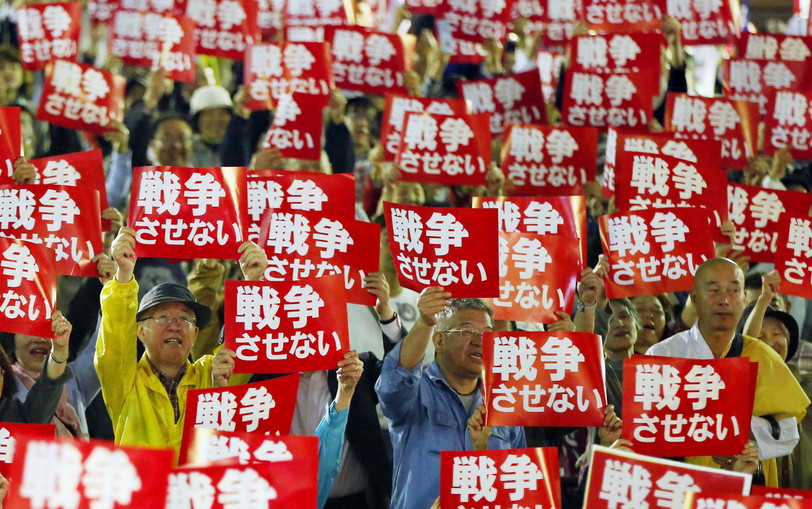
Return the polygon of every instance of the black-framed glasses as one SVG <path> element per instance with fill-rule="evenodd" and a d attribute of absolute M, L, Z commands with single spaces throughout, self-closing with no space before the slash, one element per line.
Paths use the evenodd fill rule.
<path fill-rule="evenodd" d="M 452 329 L 439 331 L 436 332 L 443 333 L 453 333 L 458 334 L 464 339 L 471 341 L 476 339 L 481 340 L 483 336 L 483 331 L 474 330 Z"/>
<path fill-rule="evenodd" d="M 154 316 L 144 317 L 141 321 L 151 320 L 155 320 L 156 323 L 162 326 L 167 326 L 171 323 L 176 323 L 183 327 L 187 328 L 191 328 L 196 326 L 195 320 L 184 317 L 174 317 L 167 315 L 161 315 L 159 316 Z"/>

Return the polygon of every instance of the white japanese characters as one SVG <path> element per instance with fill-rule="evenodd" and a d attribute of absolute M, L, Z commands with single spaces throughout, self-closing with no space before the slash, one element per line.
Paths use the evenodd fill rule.
<path fill-rule="evenodd" d="M 500 496 L 510 500 L 520 502 L 533 496 L 533 492 L 540 490 L 542 486 L 541 482 L 545 479 L 543 472 L 528 454 L 509 454 L 503 462 L 498 462 L 489 456 L 457 456 L 453 458 L 452 483 L 450 493 L 457 496 L 462 508 L 468 503 L 472 503 L 471 507 L 475 507 L 474 503 L 494 502 Z"/>
<path fill-rule="evenodd" d="M 336 28 L 332 40 L 333 74 L 337 86 L 344 89 L 361 91 L 371 93 L 384 93 L 403 89 L 403 73 L 407 70 L 405 65 L 402 42 L 398 36 L 370 30 L 359 27 L 353 28 Z"/>
<path fill-rule="evenodd" d="M 166 509 L 186 509 L 192 507 L 196 509 L 211 509 L 215 502 L 224 509 L 241 509 L 247 507 L 269 507 L 269 503 L 278 497 L 277 491 L 262 474 L 264 470 L 256 466 L 223 469 L 217 468 L 200 469 L 200 471 L 177 472 L 169 474 L 169 487 L 167 498 Z"/>
<path fill-rule="evenodd" d="M 651 80 L 649 75 L 645 73 L 613 74 L 607 75 L 590 72 L 571 72 L 571 80 L 568 81 L 563 113 L 565 122 L 571 126 L 618 127 L 639 130 L 646 126 L 651 116 L 651 100 L 652 92 L 650 84 Z"/>
<path fill-rule="evenodd" d="M 572 188 L 587 183 L 587 167 L 576 160 L 580 147 L 578 142 L 567 128 L 555 128 L 546 132 L 540 128 L 533 126 L 514 126 L 510 129 L 507 156 L 503 161 L 503 169 L 506 173 L 506 178 L 515 186 L 521 188 L 527 186 L 546 188 Z"/>
<path fill-rule="evenodd" d="M 788 234 L 786 240 L 790 258 L 783 260 L 784 268 L 781 276 L 789 283 L 795 285 L 801 285 L 812 284 L 812 278 L 809 277 L 812 272 L 812 264 L 809 259 L 812 259 L 812 223 L 809 219 L 799 218 L 789 218 Z"/>
<path fill-rule="evenodd" d="M 24 68 L 28 70 L 41 70 L 52 59 L 75 60 L 77 56 L 79 37 L 81 12 L 82 8 L 80 2 L 68 2 L 27 6 L 16 10 L 18 31 L 20 42 L 20 55 Z"/>
<path fill-rule="evenodd" d="M 276 102 L 284 96 L 295 92 L 327 96 L 331 89 L 328 76 L 314 76 L 313 72 L 324 64 L 316 58 L 321 58 L 325 51 L 322 44 L 288 42 L 281 44 L 255 44 L 250 47 L 247 57 L 248 68 L 246 72 L 250 78 L 246 83 L 250 95 L 253 100 L 263 102 L 272 100 Z"/>
<path fill-rule="evenodd" d="M 40 271 L 39 265 L 27 246 L 22 243 L 9 242 L 7 247 L 0 255 L 0 273 L 2 277 L 2 286 L 5 290 L 0 297 L 0 314 L 9 320 L 23 319 L 32 322 L 38 320 L 43 321 L 49 319 L 52 311 L 52 303 L 42 297 L 44 296 L 35 292 L 36 287 L 35 283 Z"/>
<path fill-rule="evenodd" d="M 488 80 L 466 81 L 458 84 L 460 95 L 473 104 L 473 113 L 490 113 L 491 129 L 492 133 L 497 134 L 503 132 L 507 124 L 523 124 L 542 123 L 546 122 L 546 112 L 543 99 L 540 94 L 540 77 L 537 70 L 513 74 L 507 77 L 501 77 Z"/>
<path fill-rule="evenodd" d="M 197 407 L 194 424 L 196 428 L 214 429 L 222 431 L 235 431 L 237 424 L 236 420 L 241 423 L 240 429 L 248 432 L 257 431 L 260 422 L 269 418 L 271 409 L 277 407 L 273 397 L 265 387 L 250 387 L 246 389 L 240 387 L 239 391 L 244 393 L 239 397 L 232 391 L 207 391 L 198 395 Z"/>
<path fill-rule="evenodd" d="M 789 147 L 798 158 L 812 149 L 812 121 L 809 110 L 812 99 L 811 94 L 788 91 L 778 91 L 775 96 L 775 102 L 766 124 L 765 142 L 777 149 Z"/>
<path fill-rule="evenodd" d="M 247 45 L 254 41 L 255 20 L 249 20 L 241 0 L 197 0 L 192 2 L 188 2 L 185 14 L 194 20 L 196 25 L 195 32 L 198 53 L 224 57 L 228 55 L 241 59 Z"/>
<path fill-rule="evenodd" d="M 114 97 L 108 97 L 114 87 L 112 74 L 88 66 L 63 60 L 54 60 L 51 72 L 47 74 L 44 100 L 39 109 L 56 118 L 62 118 L 66 121 L 85 125 L 89 129 L 105 129 L 113 122 L 121 120 L 121 106 L 113 107 Z"/>

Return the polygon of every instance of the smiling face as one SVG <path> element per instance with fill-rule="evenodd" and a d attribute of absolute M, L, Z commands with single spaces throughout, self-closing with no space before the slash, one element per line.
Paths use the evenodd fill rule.
<path fill-rule="evenodd" d="M 743 314 L 745 300 L 744 293 L 744 277 L 740 268 L 734 263 L 728 260 L 720 258 L 715 258 L 703 264 L 697 272 L 694 285 L 690 295 L 698 316 L 699 327 L 709 332 L 734 332 Z"/>
<path fill-rule="evenodd" d="M 15 334 L 15 355 L 17 359 L 26 369 L 37 373 L 41 371 L 45 358 L 49 355 L 51 348 L 51 343 L 48 339 L 32 336 L 20 334 Z"/>
<path fill-rule="evenodd" d="M 190 308 L 180 303 L 165 303 L 154 306 L 146 311 L 145 318 L 138 322 L 138 337 L 144 345 L 149 358 L 153 363 L 180 366 L 184 365 L 196 340 L 199 328 L 188 323 L 195 323 L 195 314 Z M 172 317 L 171 322 L 164 324 L 159 323 L 159 317 Z M 183 317 L 186 321 L 179 319 Z"/>
<path fill-rule="evenodd" d="M 666 325 L 666 316 L 665 311 L 659 299 L 653 295 L 634 297 L 633 302 L 639 318 L 640 324 L 635 351 L 642 354 L 641 349 L 645 351 L 651 346 L 661 341 Z"/>
<path fill-rule="evenodd" d="M 604 345 L 607 358 L 614 360 L 629 357 L 634 346 L 637 340 L 637 333 L 638 329 L 633 314 L 627 307 L 620 303 L 610 301 L 610 305 L 612 312 Z"/>
<path fill-rule="evenodd" d="M 762 327 L 758 339 L 763 341 L 781 356 L 782 360 L 786 360 L 788 352 L 789 333 L 785 325 L 778 319 L 771 317 L 765 317 L 762 323 Z"/>
<path fill-rule="evenodd" d="M 494 330 L 492 320 L 488 313 L 482 310 L 472 309 L 458 310 L 449 318 L 438 323 L 433 339 L 438 363 L 444 372 L 450 372 L 460 377 L 471 379 L 476 379 L 481 375 L 482 365 L 482 340 L 481 333 Z M 449 330 L 461 331 L 463 332 L 440 332 Z"/>

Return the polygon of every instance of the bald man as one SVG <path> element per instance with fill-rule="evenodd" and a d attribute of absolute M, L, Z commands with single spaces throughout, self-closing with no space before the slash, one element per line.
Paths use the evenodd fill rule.
<path fill-rule="evenodd" d="M 744 275 L 737 263 L 725 258 L 714 258 L 703 263 L 697 270 L 690 295 L 698 316 L 696 324 L 689 330 L 675 335 L 651 347 L 646 355 L 698 359 L 713 359 L 737 357 L 747 357 L 759 365 L 751 429 L 754 436 L 768 486 L 778 486 L 775 458 L 791 453 L 799 438 L 797 424 L 805 415 L 809 400 L 780 357 L 766 344 L 754 338 L 739 334 L 735 331 L 745 308 Z M 709 457 L 686 459 L 691 463 L 714 467 L 718 465 Z"/>

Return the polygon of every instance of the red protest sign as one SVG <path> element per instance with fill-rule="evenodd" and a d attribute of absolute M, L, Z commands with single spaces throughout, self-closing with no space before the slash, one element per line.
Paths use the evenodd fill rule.
<path fill-rule="evenodd" d="M 331 218 L 354 219 L 355 215 L 354 203 L 355 187 L 355 179 L 353 174 L 325 174 L 309 172 L 280 170 L 248 171 L 248 211 L 252 221 L 258 226 L 249 228 L 249 240 L 259 241 L 259 222 L 266 209 L 272 209 L 276 212 L 291 212 L 295 213 L 310 212 L 318 213 Z M 257 234 L 254 239 L 251 234 Z"/>
<path fill-rule="evenodd" d="M 336 0 L 318 2 L 314 0 L 302 0 L 298 1 L 287 1 L 283 17 L 283 23 L 287 30 L 286 39 L 292 41 L 329 42 L 330 38 L 325 35 L 325 27 L 341 27 L 350 25 L 350 16 L 353 16 L 352 9 L 348 9 L 346 4 Z"/>
<path fill-rule="evenodd" d="M 812 298 L 812 277 L 807 276 L 812 274 L 812 235 L 812 221 L 805 215 L 801 217 L 790 217 L 788 213 L 783 219 L 778 229 L 775 257 L 775 268 L 781 276 L 780 289 L 782 294 L 801 296 L 805 298 Z"/>
<path fill-rule="evenodd" d="M 668 14 L 676 18 L 682 28 L 681 35 L 682 45 L 734 44 L 739 36 L 739 24 L 738 11 L 734 12 L 732 2 L 705 2 L 701 0 L 680 0 L 668 3 Z"/>
<path fill-rule="evenodd" d="M 118 7 L 119 2 L 116 0 L 90 0 L 87 5 L 89 14 L 93 22 L 98 23 L 105 23 L 112 18 L 113 14 Z"/>
<path fill-rule="evenodd" d="M 565 426 L 601 426 L 605 417 L 603 410 L 606 404 L 604 363 L 601 337 L 597 334 L 573 332 L 518 332 L 508 333 L 494 332 L 483 335 L 482 358 L 485 371 L 483 383 L 487 407 L 486 422 L 489 426 Z"/>
<path fill-rule="evenodd" d="M 451 55 L 449 59 L 449 63 L 456 64 L 469 64 L 480 65 L 483 61 L 487 53 L 481 44 L 468 41 L 462 41 L 455 39 L 450 40 Z"/>
<path fill-rule="evenodd" d="M 668 93 L 665 121 L 665 130 L 678 133 L 679 138 L 708 139 L 721 140 L 721 163 L 723 168 L 736 169 L 743 169 L 749 158 L 756 154 L 756 148 L 758 124 L 758 103 L 720 98 L 691 97 L 686 94 L 672 94 Z"/>
<path fill-rule="evenodd" d="M 236 352 L 235 373 L 284 373 L 333 369 L 349 349 L 349 341 L 345 291 L 341 276 L 325 276 L 298 282 L 244 282 L 226 281 L 225 305 L 231 310 L 225 320 L 225 345 Z"/>
<path fill-rule="evenodd" d="M 410 97 L 405 95 L 386 94 L 381 132 L 381 144 L 383 148 L 385 161 L 395 161 L 396 154 L 401 142 L 402 134 L 406 125 L 405 120 L 406 115 L 411 112 L 425 112 L 433 115 L 460 116 L 471 113 L 471 109 L 465 100 L 453 99 L 448 100 Z"/>
<path fill-rule="evenodd" d="M 648 131 L 648 123 L 653 117 L 653 100 L 656 91 L 651 72 L 635 72 L 612 75 L 571 71 L 566 75 L 562 115 L 562 119 L 566 125 L 577 126 L 591 126 L 601 128 L 615 127 L 635 131 Z"/>
<path fill-rule="evenodd" d="M 560 71 L 564 61 L 564 55 L 560 53 L 555 53 L 542 50 L 538 50 L 536 54 L 536 66 L 539 70 L 542 87 L 542 96 L 549 98 L 554 97 L 557 86 L 560 76 Z"/>
<path fill-rule="evenodd" d="M 574 196 L 522 197 L 500 197 L 488 198 L 474 197 L 471 204 L 475 208 L 496 208 L 499 212 L 499 231 L 510 233 L 529 233 L 543 236 L 548 235 L 555 235 L 579 238 L 581 243 L 581 263 L 586 263 L 587 255 L 587 228 L 586 224 L 587 214 L 585 197 L 581 195 Z"/>
<path fill-rule="evenodd" d="M 20 48 L 20 59 L 24 70 L 33 71 L 45 69 L 49 61 L 53 59 L 61 59 L 73 61 L 77 58 L 81 28 L 82 6 L 81 2 L 67 2 L 32 5 L 17 9 L 17 26 Z"/>
<path fill-rule="evenodd" d="M 0 311 L 4 316 L 2 331 L 48 338 L 53 336 L 51 328 L 51 315 L 56 306 L 56 277 L 54 253 L 43 246 L 32 242 L 0 237 L 0 294 L 3 298 L 0 302 Z M 4 228 L 8 225 L 0 220 L 0 228 Z"/>
<path fill-rule="evenodd" d="M 240 507 L 283 507 L 291 509 L 308 509 L 317 506 L 318 468 L 304 468 L 308 465 L 300 462 L 272 463 L 265 462 L 246 465 L 185 467 L 176 469 L 168 475 L 169 490 L 165 493 L 166 501 L 160 508 L 193 507 L 205 505 L 207 509 L 232 509 Z"/>
<path fill-rule="evenodd" d="M 25 436 L 30 438 L 45 439 L 53 438 L 55 435 L 55 425 L 51 424 L 29 424 L 4 422 L 0 424 L 0 474 L 8 479 L 11 474 L 11 466 L 13 463 L 17 440 L 17 438 Z"/>
<path fill-rule="evenodd" d="M 246 107 L 253 110 L 271 109 L 283 96 L 295 93 L 302 93 L 322 96 L 325 103 L 334 84 L 332 76 L 332 60 L 328 47 L 325 43 L 297 42 L 287 42 L 255 44 L 248 47 L 245 54 L 244 81 L 249 97 Z"/>
<path fill-rule="evenodd" d="M 741 56 L 746 59 L 788 62 L 806 62 L 812 54 L 812 37 L 803 37 L 779 34 L 753 33 L 743 32 L 742 39 L 739 45 Z"/>
<path fill-rule="evenodd" d="M 257 0 L 257 24 L 260 30 L 261 39 L 265 41 L 270 40 L 274 40 L 278 36 L 284 37 L 284 26 L 283 21 L 284 9 L 286 0 Z"/>
<path fill-rule="evenodd" d="M 487 509 L 491 507 L 514 507 L 519 502 L 522 506 L 556 508 L 561 506 L 560 479 L 557 448 L 552 447 L 540 448 L 510 449 L 479 451 L 441 451 L 440 456 L 440 508 L 445 509 Z"/>
<path fill-rule="evenodd" d="M 712 219 L 711 226 L 718 226 L 729 218 L 726 202 L 718 199 L 719 190 L 726 188 L 727 176 L 724 171 L 702 164 L 686 162 L 672 157 L 624 152 L 617 178 L 618 185 L 615 196 L 615 204 L 619 212 L 678 207 L 699 207 L 707 210 Z M 719 242 L 730 242 L 720 231 L 715 236 Z"/>
<path fill-rule="evenodd" d="M 545 102 L 541 92 L 541 82 L 539 72 L 534 69 L 529 71 L 484 80 L 458 81 L 457 88 L 459 95 L 466 100 L 471 100 L 473 113 L 491 113 L 490 125 L 492 134 L 502 134 L 507 124 L 544 124 L 548 122 Z"/>
<path fill-rule="evenodd" d="M 62 186 L 26 185 L 22 186 L 0 186 L 0 201 L 3 212 L 0 216 L 0 227 L 5 235 L 43 245 L 55 255 L 54 269 L 57 274 L 98 277 L 96 265 L 92 260 L 96 255 L 103 252 L 101 222 L 98 192 L 94 189 Z"/>
<path fill-rule="evenodd" d="M 271 127 L 263 144 L 263 149 L 277 148 L 283 158 L 289 158 L 314 161 L 320 160 L 321 154 L 321 145 L 322 123 L 314 120 L 321 118 L 322 109 L 324 105 L 322 96 L 295 92 L 292 94 L 283 96 L 279 99 Z"/>
<path fill-rule="evenodd" d="M 603 250 L 608 255 L 610 265 L 609 276 L 605 281 L 607 298 L 619 298 L 689 290 L 693 287 L 694 273 L 702 262 L 715 256 L 714 248 L 707 213 L 700 209 L 674 208 L 670 209 L 642 210 L 631 213 L 620 213 L 602 216 L 598 219 Z"/>
<path fill-rule="evenodd" d="M 617 169 L 624 159 L 624 152 L 630 152 L 668 156 L 693 163 L 701 161 L 708 167 L 719 168 L 721 163 L 721 142 L 713 140 L 676 139 L 675 133 L 631 133 L 609 128 L 607 135 L 603 178 L 602 183 L 602 194 L 609 199 L 614 195 Z"/>
<path fill-rule="evenodd" d="M 812 115 L 808 112 L 812 101 L 812 92 L 780 91 L 771 96 L 765 123 L 764 146 L 764 154 L 771 155 L 781 148 L 789 148 L 793 157 L 801 159 L 812 158 Z"/>
<path fill-rule="evenodd" d="M 794 499 L 807 499 L 812 500 L 812 491 L 796 489 L 783 489 L 764 486 L 754 485 L 751 490 L 751 495 L 768 497 L 769 498 Z"/>
<path fill-rule="evenodd" d="M 434 115 L 427 113 L 408 113 L 405 119 L 404 135 L 397 152 L 395 161 L 399 166 L 401 181 L 425 182 L 446 185 L 486 185 L 486 175 L 489 169 L 491 150 L 491 142 L 489 126 L 489 116 L 485 114 L 457 116 Z"/>
<path fill-rule="evenodd" d="M 655 69 L 659 66 L 660 60 L 661 47 L 665 45 L 665 39 L 658 33 L 631 33 L 623 34 L 584 35 L 575 37 L 572 43 L 572 63 L 570 68 L 574 71 L 594 72 L 604 74 L 612 74 L 634 72 Z M 659 74 L 655 73 L 651 75 L 656 77 L 656 84 L 659 84 Z"/>
<path fill-rule="evenodd" d="M 394 204 L 385 201 L 384 205 L 389 243 L 401 285 L 416 292 L 430 286 L 441 286 L 455 298 L 472 297 L 484 298 L 497 296 L 499 292 L 498 213 L 494 211 L 454 208 L 424 207 Z"/>
<path fill-rule="evenodd" d="M 639 32 L 659 29 L 662 19 L 667 11 L 667 0 L 645 0 L 641 1 L 633 0 L 582 0 L 585 18 L 591 29 L 601 32 Z"/>
<path fill-rule="evenodd" d="M 684 496 L 691 491 L 711 492 L 748 493 L 752 480 L 752 476 L 720 469 L 714 469 L 696 466 L 681 462 L 671 461 L 593 445 L 585 498 L 589 503 L 589 509 L 616 509 L 620 507 L 674 507 L 681 508 Z"/>
<path fill-rule="evenodd" d="M 411 56 L 415 42 L 414 37 L 387 33 L 358 26 L 329 29 L 325 35 L 325 40 L 331 43 L 333 60 L 332 65 L 335 86 L 341 89 L 381 95 L 391 92 L 406 93 L 403 74 L 411 69 Z"/>
<path fill-rule="evenodd" d="M 623 414 L 628 424 L 624 426 L 622 437 L 633 442 L 636 453 L 666 457 L 739 455 L 749 437 L 755 390 L 755 379 L 757 364 L 744 357 L 704 360 L 642 356 L 635 356 L 624 361 Z"/>
<path fill-rule="evenodd" d="M 118 8 L 127 10 L 146 11 L 169 15 L 181 15 L 186 8 L 187 0 L 115 0 Z"/>
<path fill-rule="evenodd" d="M 778 246 L 778 231 L 790 216 L 806 217 L 812 204 L 812 194 L 764 189 L 760 187 L 729 183 L 727 187 L 728 218 L 735 224 L 736 232 L 733 249 L 742 250 L 744 255 L 749 256 L 751 263 L 761 262 L 773 263 Z"/>
<path fill-rule="evenodd" d="M 300 375 L 296 374 L 274 379 L 222 388 L 190 390 L 187 396 L 187 403 L 183 426 L 184 431 L 180 451 L 179 458 L 188 458 L 198 451 L 190 449 L 190 441 L 194 434 L 193 429 L 198 428 L 234 432 L 255 433 L 259 436 L 289 433 L 295 407 Z"/>
<path fill-rule="evenodd" d="M 187 1 L 185 15 L 194 20 L 195 26 L 196 53 L 199 54 L 242 61 L 246 47 L 259 39 L 259 29 L 257 25 L 257 5 L 256 0 L 218 0 L 198 1 Z"/>
<path fill-rule="evenodd" d="M 434 12 L 443 4 L 443 0 L 404 0 L 404 6 L 408 8 L 409 12 L 413 14 L 430 14 Z"/>
<path fill-rule="evenodd" d="M 258 433 L 242 433 L 200 428 L 193 428 L 188 443 L 188 457 L 179 458 L 179 466 L 188 465 L 193 466 L 246 464 L 261 462 L 289 462 L 293 461 L 297 463 L 310 462 L 313 469 L 318 469 L 318 451 L 319 441 L 317 437 L 292 435 L 269 436 Z"/>
<path fill-rule="evenodd" d="M 684 509 L 701 509 L 722 507 L 726 507 L 740 509 L 812 509 L 812 500 L 793 499 L 782 500 L 778 506 L 773 497 L 763 496 L 746 496 L 727 493 L 718 493 L 714 491 L 709 493 L 686 493 L 683 505 Z M 759 486 L 753 486 L 753 489 L 762 488 Z"/>
<path fill-rule="evenodd" d="M 20 115 L 21 115 L 20 107 L 2 107 L 0 110 L 0 183 L 4 180 L 2 177 L 5 171 L 1 171 L 5 168 L 10 179 L 14 171 L 13 164 L 18 158 L 22 156 L 22 144 Z"/>
<path fill-rule="evenodd" d="M 10 507 L 25 509 L 40 509 L 46 507 L 63 507 L 69 505 L 78 509 L 94 509 L 102 507 L 122 509 L 164 509 L 166 501 L 167 480 L 175 454 L 169 449 L 118 447 L 107 441 L 56 440 L 22 436 L 18 439 L 16 455 L 20 458 L 11 465 L 11 476 L 14 480 L 9 491 L 7 503 Z"/>
<path fill-rule="evenodd" d="M 559 319 L 554 312 L 561 311 L 570 314 L 573 308 L 577 279 L 582 267 L 579 238 L 556 235 L 537 235 L 525 233 L 510 233 L 500 232 L 499 248 L 500 252 L 500 293 L 498 298 L 488 299 L 494 313 L 494 319 L 540 323 L 550 323 Z"/>
<path fill-rule="evenodd" d="M 511 195 L 575 195 L 583 193 L 583 185 L 595 179 L 598 151 L 598 133 L 596 128 L 581 128 L 550 126 L 537 126 L 525 124 L 507 126 L 501 153 L 501 168 L 506 173 L 507 186 Z"/>
<path fill-rule="evenodd" d="M 766 119 L 771 110 L 767 106 L 771 97 L 778 90 L 808 90 L 812 85 L 807 77 L 812 69 L 804 62 L 781 62 L 752 60 L 737 58 L 722 61 L 725 92 L 725 96 L 731 99 L 755 102 L 759 104 L 759 114 L 761 119 Z"/>
<path fill-rule="evenodd" d="M 128 223 L 136 230 L 137 253 L 139 257 L 165 257 L 176 258 L 180 252 L 189 259 L 196 258 L 239 259 L 238 248 L 245 240 L 248 225 L 245 169 L 235 167 L 207 168 L 155 167 L 138 167 L 134 171 Z"/>
<path fill-rule="evenodd" d="M 438 15 L 449 24 L 452 37 L 458 40 L 482 43 L 490 39 L 504 40 L 509 26 L 512 22 L 511 11 L 511 1 L 502 1 L 476 0 L 478 1 L 454 2 L 444 2 L 439 6 Z"/>
<path fill-rule="evenodd" d="M 41 102 L 36 114 L 36 119 L 77 130 L 81 130 L 100 135 L 113 130 L 112 123 L 119 122 L 123 119 L 124 90 L 126 81 L 124 77 L 100 70 L 88 65 L 60 60 L 55 60 L 47 67 Z"/>
<path fill-rule="evenodd" d="M 577 0 L 540 0 L 541 6 L 545 13 L 540 21 L 543 23 L 543 30 L 542 39 L 545 45 L 550 46 L 562 46 L 573 37 L 573 29 L 576 19 L 583 18 L 581 1 Z"/>

